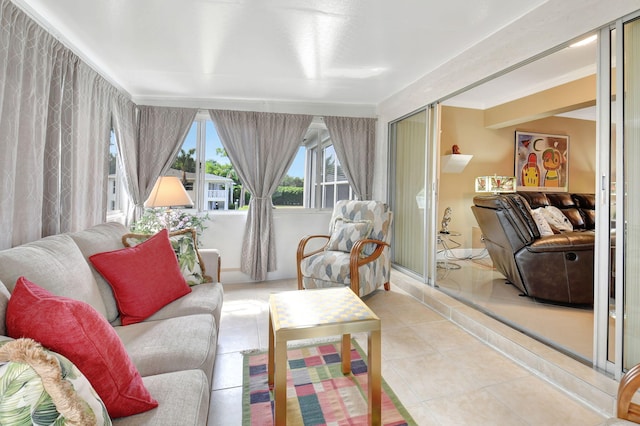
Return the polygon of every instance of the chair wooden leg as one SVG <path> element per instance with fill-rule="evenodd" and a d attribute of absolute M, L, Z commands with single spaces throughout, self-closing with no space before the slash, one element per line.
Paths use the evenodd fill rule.
<path fill-rule="evenodd" d="M 387 291 L 391 290 L 390 289 L 390 282 L 386 282 L 384 285 L 384 289 Z"/>

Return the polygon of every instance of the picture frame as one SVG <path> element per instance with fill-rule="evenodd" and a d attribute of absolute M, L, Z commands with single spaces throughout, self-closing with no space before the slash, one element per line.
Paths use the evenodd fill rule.
<path fill-rule="evenodd" d="M 569 135 L 559 135 L 531 132 L 515 131 L 515 165 L 516 187 L 517 191 L 568 192 Z"/>

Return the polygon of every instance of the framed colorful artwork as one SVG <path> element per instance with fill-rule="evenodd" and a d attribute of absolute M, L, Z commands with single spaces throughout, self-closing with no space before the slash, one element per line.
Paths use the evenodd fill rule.
<path fill-rule="evenodd" d="M 517 131 L 515 135 L 515 165 L 516 187 L 517 191 L 533 191 L 564 192 L 568 191 L 568 170 L 569 136 Z"/>

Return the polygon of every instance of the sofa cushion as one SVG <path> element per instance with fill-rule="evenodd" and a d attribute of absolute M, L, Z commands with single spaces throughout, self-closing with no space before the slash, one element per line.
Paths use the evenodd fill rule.
<path fill-rule="evenodd" d="M 198 314 L 154 321 L 146 321 L 126 326 L 117 326 L 113 328 L 122 341 L 128 353 L 142 376 L 147 376 L 180 370 L 193 369 L 203 370 L 208 378 L 212 377 L 213 368 L 217 345 L 217 330 L 213 316 L 208 314 Z"/>
<path fill-rule="evenodd" d="M 133 324 L 144 320 L 164 306 L 191 291 L 180 271 L 177 259 L 168 238 L 168 231 L 165 229 L 137 246 L 109 252 L 95 254 L 89 258 L 91 262 L 95 267 L 107 280 L 113 289 L 123 325 Z"/>
<path fill-rule="evenodd" d="M 49 349 L 66 357 L 82 371 L 103 401 L 111 417 L 121 417 L 149 410 L 158 405 L 144 386 L 141 376 L 131 360 L 113 327 L 94 309 L 88 304 L 68 298 L 56 296 L 23 278 L 19 278 L 8 304 L 7 311 L 7 328 L 9 336 L 15 338 L 28 337 L 37 341 Z"/>
<path fill-rule="evenodd" d="M 158 408 L 140 414 L 113 420 L 113 426 L 169 425 L 206 425 L 209 410 L 210 390 L 209 383 L 203 372 L 199 370 L 186 370 L 150 376 L 143 378 L 144 384 L 157 399 L 159 403 Z M 224 423 L 225 413 L 211 413 L 211 420 L 219 419 Z"/>
<path fill-rule="evenodd" d="M 216 328 L 219 329 L 222 304 L 223 304 L 223 288 L 221 283 L 206 283 L 190 287 L 192 292 L 176 300 L 165 306 L 148 318 L 149 321 L 198 314 L 206 314 L 213 315 L 216 321 Z"/>
<path fill-rule="evenodd" d="M 60 234 L 42 239 L 0 252 L 0 279 L 11 293 L 20 275 L 33 282 L 39 283 L 45 289 L 56 295 L 72 298 L 89 304 L 106 318 L 106 309 L 101 295 L 90 268 L 78 247 L 70 236 L 66 234 Z"/>
<path fill-rule="evenodd" d="M 117 318 L 119 314 L 112 288 L 102 275 L 97 271 L 89 261 L 89 257 L 97 253 L 112 251 L 124 248 L 121 239 L 122 235 L 128 232 L 125 226 L 115 221 L 96 225 L 88 229 L 69 234 L 77 245 L 90 266 L 106 308 L 107 318 L 109 322 L 113 321 Z"/>
<path fill-rule="evenodd" d="M 198 250 L 196 231 L 190 228 L 169 232 L 169 239 L 177 258 L 182 273 L 188 285 L 192 286 L 194 285 L 213 282 L 213 278 L 206 274 L 206 269 Z M 145 234 L 127 233 L 122 238 L 122 242 L 125 247 L 132 247 L 150 238 L 154 234 Z"/>
<path fill-rule="evenodd" d="M 108 425 L 112 424 L 104 404 L 87 379 L 74 364 L 62 355 L 46 350 L 38 343 L 31 339 L 16 339 L 18 340 L 0 342 L 0 377 L 2 400 L 0 407 L 0 424 L 49 424 Z"/>

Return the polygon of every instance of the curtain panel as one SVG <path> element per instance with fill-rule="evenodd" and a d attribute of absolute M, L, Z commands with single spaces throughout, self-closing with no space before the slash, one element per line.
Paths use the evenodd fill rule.
<path fill-rule="evenodd" d="M 115 91 L 113 87 L 66 49 L 60 56 L 55 66 L 52 88 L 49 99 L 49 117 L 44 174 L 45 185 L 43 213 L 43 235 L 50 235 L 75 230 L 80 230 L 104 221 L 106 214 L 106 196 L 109 144 L 111 124 L 111 98 Z"/>
<path fill-rule="evenodd" d="M 326 116 L 324 120 L 333 143 L 336 154 L 349 183 L 356 194 L 358 200 L 371 200 L 373 195 L 373 178 L 375 155 L 375 134 L 376 118 L 361 118 Z"/>
<path fill-rule="evenodd" d="M 129 100 L 122 98 L 118 98 L 113 101 L 114 125 L 119 153 L 133 210 L 127 211 L 127 223 L 131 223 L 143 213 L 145 201 L 150 194 L 157 178 L 167 171 L 181 146 L 198 111 L 197 109 L 147 106 L 137 106 Z"/>
<path fill-rule="evenodd" d="M 4 230 L 0 235 L 0 249 L 7 248 L 60 232 L 73 231 L 89 226 L 104 220 L 106 208 L 106 182 L 110 120 L 110 97 L 115 93 L 115 89 L 8 0 L 0 0 L 0 152 L 0 227 Z"/>
<path fill-rule="evenodd" d="M 138 136 L 138 122 L 136 105 L 130 100 L 124 96 L 120 95 L 112 98 L 112 123 L 115 136 L 118 154 L 118 159 L 129 198 L 131 202 L 127 203 L 128 209 L 126 213 L 126 223 L 130 224 L 134 218 L 136 206 L 142 206 L 145 200 L 140 198 L 137 168 L 138 160 L 138 150 L 136 149 Z M 127 149 L 127 147 L 132 147 L 132 149 Z"/>
<path fill-rule="evenodd" d="M 210 114 L 218 132 L 222 143 L 241 181 L 252 195 L 250 201 L 242 247 L 241 270 L 255 280 L 260 281 L 266 279 L 267 273 L 276 270 L 276 256 L 271 197 L 288 170 L 292 162 L 313 117 L 309 115 L 300 115 L 254 112 L 210 110 Z"/>

